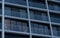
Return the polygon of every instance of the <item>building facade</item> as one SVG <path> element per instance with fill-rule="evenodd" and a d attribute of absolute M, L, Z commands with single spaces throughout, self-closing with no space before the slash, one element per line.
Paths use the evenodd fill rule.
<path fill-rule="evenodd" d="M 0 0 L 0 38 L 60 38 L 60 0 Z"/>

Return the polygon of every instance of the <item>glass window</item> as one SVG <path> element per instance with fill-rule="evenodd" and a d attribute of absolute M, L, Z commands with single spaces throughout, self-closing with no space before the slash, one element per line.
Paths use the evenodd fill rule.
<path fill-rule="evenodd" d="M 11 8 L 9 7 L 5 7 L 5 15 L 7 15 L 11 16 Z"/>
<path fill-rule="evenodd" d="M 50 10 L 54 10 L 54 4 L 50 3 L 49 2 L 48 6 Z"/>
<path fill-rule="evenodd" d="M 48 21 L 48 15 L 44 13 L 41 13 L 42 20 L 45 21 L 45 20 Z"/>
<path fill-rule="evenodd" d="M 5 7 L 5 15 L 11 16 L 24 18 L 28 18 L 28 16 L 27 9 L 20 8 L 14 7 Z"/>
<path fill-rule="evenodd" d="M 2 5 L 0 5 L 0 14 L 2 14 Z"/>
<path fill-rule="evenodd" d="M 15 20 L 11 20 L 11 27 L 10 25 L 11 29 L 11 30 L 16 31 L 17 30 L 16 27 L 17 29 L 16 25 L 16 21 Z"/>
<path fill-rule="evenodd" d="M 49 37 L 37 36 L 32 36 L 32 38 L 51 38 L 53 37 Z"/>
<path fill-rule="evenodd" d="M 9 19 L 5 19 L 4 22 L 6 31 L 7 30 L 11 29 L 10 28 L 10 20 Z"/>
<path fill-rule="evenodd" d="M 37 20 L 48 21 L 48 16 L 46 12 L 38 11 L 34 10 L 30 10 L 30 18 L 33 19 Z"/>
<path fill-rule="evenodd" d="M 16 27 L 19 27 L 15 29 L 17 29 L 17 31 L 21 31 L 22 29 L 21 25 L 22 27 L 22 25 L 20 21 L 17 21 L 17 23 Z"/>
<path fill-rule="evenodd" d="M 20 9 L 16 8 L 12 8 L 11 12 L 12 10 L 12 14 L 11 15 L 16 17 L 20 17 Z"/>
<path fill-rule="evenodd" d="M 2 19 L 0 17 L 0 29 L 2 29 Z"/>
<path fill-rule="evenodd" d="M 5 0 L 5 2 L 7 2 L 17 4 L 23 5 L 27 5 L 26 0 L 16 0 L 18 1 L 14 0 L 10 1 L 12 0 Z"/>
<path fill-rule="evenodd" d="M 60 26 L 56 25 L 53 25 L 53 32 L 54 36 L 60 36 Z"/>
<path fill-rule="evenodd" d="M 16 31 L 25 32 L 29 32 L 29 26 L 27 21 L 24 21 L 12 19 L 5 19 L 5 29 L 8 30 Z"/>
<path fill-rule="evenodd" d="M 50 14 L 51 20 L 51 21 L 56 23 L 60 23 L 60 14 L 52 13 Z"/>
<path fill-rule="evenodd" d="M 40 34 L 51 35 L 50 30 L 50 26 L 49 28 L 48 24 L 37 23 L 31 22 L 32 32 L 33 33 Z"/>
<path fill-rule="evenodd" d="M 56 11 L 60 11 L 60 7 L 59 3 L 49 2 L 48 3 L 49 9 L 52 10 Z"/>
<path fill-rule="evenodd" d="M 22 9 L 20 9 L 20 17 L 25 18 L 29 17 L 26 15 L 28 15 L 26 10 Z"/>
<path fill-rule="evenodd" d="M 46 5 L 44 0 L 29 0 L 29 6 L 40 8 L 46 9 Z"/>
<path fill-rule="evenodd" d="M 5 38 L 29 38 L 29 36 L 27 35 L 17 34 L 13 34 L 9 33 L 11 34 L 6 33 L 5 36 Z"/>

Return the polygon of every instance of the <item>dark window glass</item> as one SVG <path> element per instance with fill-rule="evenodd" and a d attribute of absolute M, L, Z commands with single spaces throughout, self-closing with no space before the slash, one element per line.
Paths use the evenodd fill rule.
<path fill-rule="evenodd" d="M 2 19 L 0 17 L 0 29 L 2 29 Z"/>
<path fill-rule="evenodd" d="M 29 0 L 29 6 L 40 8 L 46 9 L 46 6 L 45 1 L 41 0 Z"/>
<path fill-rule="evenodd" d="M 53 26 L 53 34 L 56 36 L 60 36 L 60 26 L 54 25 Z"/>
<path fill-rule="evenodd" d="M 2 38 L 2 33 L 0 31 L 0 38 Z"/>
<path fill-rule="evenodd" d="M 59 11 L 60 11 L 60 5 L 58 4 L 49 2 L 48 5 L 50 10 Z"/>
<path fill-rule="evenodd" d="M 19 35 L 15 34 L 5 34 L 5 38 L 29 38 L 29 36 L 22 35 L 21 33 L 21 35 L 17 34 Z"/>
<path fill-rule="evenodd" d="M 15 7 L 17 8 L 13 7 L 5 7 L 5 15 L 7 15 L 11 16 L 24 18 L 28 18 L 27 9 L 19 8 Z"/>
<path fill-rule="evenodd" d="M 32 36 L 32 38 L 50 38 L 52 37 L 48 37 L 38 36 Z"/>
<path fill-rule="evenodd" d="M 3 0 L 0 0 L 1 1 Z"/>
<path fill-rule="evenodd" d="M 10 30 L 16 31 L 17 30 L 16 27 L 17 29 L 16 25 L 16 21 L 14 20 L 10 20 L 11 22 Z"/>
<path fill-rule="evenodd" d="M 5 7 L 5 15 L 7 15 L 11 16 L 11 8 L 7 7 Z"/>
<path fill-rule="evenodd" d="M 33 11 L 30 10 L 30 18 L 33 19 L 37 20 L 48 21 L 48 17 L 47 13 L 40 11 L 33 10 L 35 11 L 31 10 Z"/>
<path fill-rule="evenodd" d="M 7 2 L 17 4 L 23 5 L 27 5 L 26 0 L 11 0 L 13 1 L 9 0 L 5 0 L 5 2 Z"/>
<path fill-rule="evenodd" d="M 19 20 L 9 19 L 5 19 L 5 29 L 8 30 L 16 31 L 25 32 L 29 32 L 29 27 L 28 22 Z"/>
<path fill-rule="evenodd" d="M 0 5 L 0 14 L 2 14 L 2 5 Z"/>
<path fill-rule="evenodd" d="M 27 11 L 23 9 L 20 9 L 20 17 L 25 18 L 29 17 L 28 16 Z"/>
<path fill-rule="evenodd" d="M 5 19 L 4 21 L 5 27 L 6 30 L 10 30 L 10 20 L 9 19 Z"/>
<path fill-rule="evenodd" d="M 32 32 L 33 33 L 39 34 L 43 34 L 50 35 L 50 28 L 47 24 L 37 23 L 32 22 L 31 24 Z"/>
<path fill-rule="evenodd" d="M 50 16 L 51 17 L 51 21 L 56 23 L 60 23 L 60 14 L 51 13 Z"/>
<path fill-rule="evenodd" d="M 20 9 L 16 8 L 12 8 L 11 13 L 12 11 L 11 15 L 16 17 L 20 17 Z"/>

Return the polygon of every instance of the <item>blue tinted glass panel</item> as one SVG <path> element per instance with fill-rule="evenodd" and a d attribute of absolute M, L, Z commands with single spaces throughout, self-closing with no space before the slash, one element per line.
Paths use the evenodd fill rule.
<path fill-rule="evenodd" d="M 29 0 L 29 6 L 40 8 L 46 9 L 46 6 L 45 1 L 41 0 Z"/>
<path fill-rule="evenodd" d="M 2 5 L 0 5 L 0 14 L 2 14 Z"/>
<path fill-rule="evenodd" d="M 51 21 L 56 23 L 60 23 L 60 14 L 52 14 L 54 13 L 50 14 L 51 18 Z"/>
<path fill-rule="evenodd" d="M 60 36 L 60 26 L 54 25 L 53 26 L 53 32 L 54 36 Z"/>
<path fill-rule="evenodd" d="M 23 5 L 27 5 L 26 0 L 11 0 L 13 1 L 9 0 L 5 0 L 5 2 L 7 2 L 17 4 Z"/>
<path fill-rule="evenodd" d="M 24 18 L 28 18 L 28 14 L 26 9 L 20 8 L 15 7 L 17 8 L 13 7 L 15 8 L 12 7 L 5 7 L 5 15 L 11 16 Z"/>
<path fill-rule="evenodd" d="M 4 23 L 5 21 L 5 30 L 17 31 L 22 32 L 29 32 L 29 27 L 28 22 L 18 20 L 6 19 L 5 19 Z"/>
<path fill-rule="evenodd" d="M 41 11 L 31 10 L 30 11 L 30 18 L 33 19 L 37 20 L 48 21 L 48 17 L 47 13 Z"/>
<path fill-rule="evenodd" d="M 29 17 L 28 16 L 27 11 L 23 9 L 21 9 L 20 12 L 20 17 L 25 18 Z"/>
<path fill-rule="evenodd" d="M 7 15 L 11 16 L 11 8 L 7 7 L 5 7 L 5 15 Z"/>
<path fill-rule="evenodd" d="M 46 25 L 44 24 L 35 23 L 31 23 L 32 30 L 31 28 L 32 32 L 33 33 L 38 34 L 42 34 L 51 35 L 50 31 L 50 27 L 49 26 L 48 27 L 46 23 Z"/>
<path fill-rule="evenodd" d="M 60 5 L 55 3 L 48 2 L 48 6 L 50 10 L 59 11 L 60 11 Z"/>

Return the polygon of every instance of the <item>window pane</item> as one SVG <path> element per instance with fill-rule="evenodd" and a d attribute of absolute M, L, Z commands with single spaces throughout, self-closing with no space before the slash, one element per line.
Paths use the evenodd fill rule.
<path fill-rule="evenodd" d="M 60 14 L 52 13 L 50 14 L 51 20 L 51 21 L 56 23 L 60 23 Z"/>
<path fill-rule="evenodd" d="M 54 36 L 60 36 L 60 26 L 56 25 L 53 25 L 53 32 Z"/>
<path fill-rule="evenodd" d="M 10 34 L 6 33 L 5 36 L 5 38 L 29 38 L 29 36 L 27 35 L 18 34 L 14 34 L 8 33 Z"/>
<path fill-rule="evenodd" d="M 49 2 L 48 3 L 49 9 L 52 10 L 56 11 L 60 11 L 60 7 L 59 3 Z"/>
<path fill-rule="evenodd" d="M 5 7 L 5 15 L 7 15 L 11 16 L 11 8 L 7 7 Z"/>
<path fill-rule="evenodd" d="M 23 8 L 25 9 L 22 8 L 14 7 L 5 7 L 5 15 L 11 16 L 24 18 L 28 18 L 28 16 L 27 9 Z"/>
<path fill-rule="evenodd" d="M 30 18 L 33 19 L 37 20 L 48 21 L 48 16 L 46 12 L 38 11 L 34 10 L 30 10 Z"/>
<path fill-rule="evenodd" d="M 25 32 L 29 32 L 29 26 L 27 21 L 18 20 L 12 19 L 5 19 L 5 29 L 7 30 L 16 31 Z"/>
<path fill-rule="evenodd" d="M 27 11 L 23 9 L 21 9 L 20 12 L 20 17 L 25 18 L 27 18 Z"/>
<path fill-rule="evenodd" d="M 44 0 L 29 0 L 29 6 L 40 8 L 46 9 L 46 5 Z"/>
<path fill-rule="evenodd" d="M 32 32 L 32 33 L 39 34 L 51 35 L 50 32 L 50 26 L 49 28 L 48 24 L 37 23 L 31 22 Z"/>
<path fill-rule="evenodd" d="M 5 0 L 5 2 L 7 2 L 17 4 L 23 5 L 27 5 L 26 0 L 11 0 L 13 1 L 9 0 Z"/>

